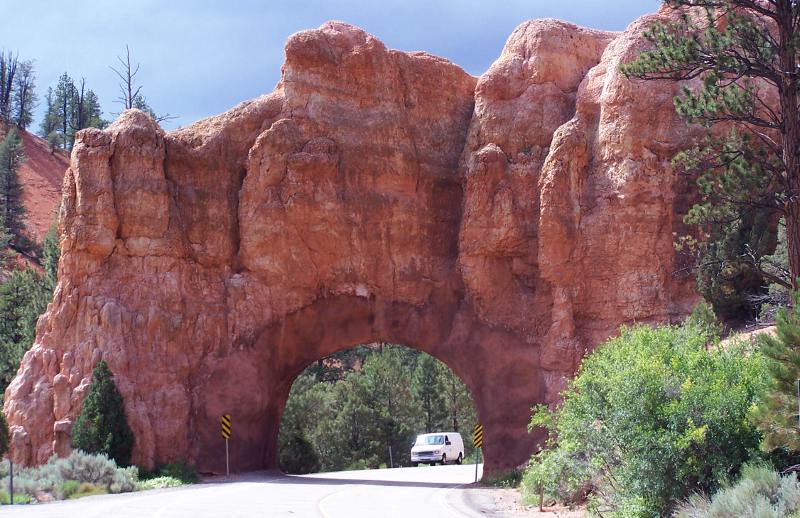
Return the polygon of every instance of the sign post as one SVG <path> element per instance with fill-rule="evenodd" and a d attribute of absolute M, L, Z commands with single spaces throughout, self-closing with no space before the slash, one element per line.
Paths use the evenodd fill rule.
<path fill-rule="evenodd" d="M 225 441 L 226 472 L 226 476 L 229 477 L 230 476 L 229 463 L 229 452 L 228 441 L 232 434 L 232 422 L 230 414 L 223 414 L 220 419 L 221 429 L 221 434 Z"/>
<path fill-rule="evenodd" d="M 473 444 L 475 448 L 476 461 L 475 464 L 475 482 L 479 481 L 478 480 L 478 465 L 480 458 L 480 451 L 482 447 L 483 433 L 483 426 L 479 423 L 475 425 L 473 432 Z"/>

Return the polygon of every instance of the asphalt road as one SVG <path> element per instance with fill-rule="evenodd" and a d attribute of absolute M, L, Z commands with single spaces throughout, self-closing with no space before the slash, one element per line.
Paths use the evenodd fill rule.
<path fill-rule="evenodd" d="M 468 485 L 474 481 L 475 465 L 404 468 L 328 473 L 303 476 L 287 476 L 277 473 L 257 472 L 201 484 L 177 488 L 87 497 L 76 500 L 44 504 L 2 507 L 0 513 L 3 517 L 52 518 L 218 518 L 259 517 L 386 518 L 427 517 L 446 518 L 487 516 L 473 508 L 467 493 L 474 490 Z"/>

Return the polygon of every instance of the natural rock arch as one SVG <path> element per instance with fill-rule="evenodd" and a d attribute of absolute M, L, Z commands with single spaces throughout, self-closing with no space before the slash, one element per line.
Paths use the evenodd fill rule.
<path fill-rule="evenodd" d="M 690 280 L 672 274 L 680 268 L 672 246 L 673 233 L 681 232 L 686 188 L 670 167 L 671 156 L 686 144 L 692 132 L 672 112 L 676 85 L 627 81 L 617 67 L 642 47 L 645 16 L 620 35 L 595 31 L 552 20 L 526 22 L 514 31 L 496 64 L 478 80 L 440 57 L 391 50 L 359 29 L 334 21 L 288 40 L 282 79 L 274 93 L 166 135 L 146 114 L 129 110 L 107 129 L 79 132 L 64 184 L 60 221 L 62 255 L 54 300 L 38 323 L 36 342 L 6 393 L 4 408 L 12 429 L 13 458 L 20 463 L 36 463 L 69 450 L 70 430 L 100 357 L 113 369 L 137 440 L 133 461 L 141 465 L 184 459 L 204 470 L 220 470 L 218 417 L 222 412 L 234 414 L 234 463 L 241 469 L 274 466 L 278 419 L 292 380 L 305 364 L 351 345 L 376 340 L 397 341 L 442 358 L 469 386 L 484 426 L 488 472 L 525 463 L 537 440 L 525 430 L 532 404 L 553 403 L 585 353 L 627 321 L 662 322 L 682 317 L 696 299 Z"/>
<path fill-rule="evenodd" d="M 251 397 L 235 389 L 224 396 L 216 409 L 211 408 L 204 419 L 210 432 L 201 442 L 207 444 L 220 444 L 216 422 L 220 413 L 230 410 L 234 414 L 260 423 L 248 427 L 253 433 L 245 445 L 238 441 L 233 459 L 237 466 L 256 467 L 277 465 L 277 438 L 281 415 L 293 382 L 303 369 L 318 360 L 360 344 L 381 341 L 400 344 L 428 353 L 447 364 L 467 386 L 473 398 L 479 419 L 492 434 L 486 441 L 485 457 L 503 457 L 507 450 L 515 450 L 516 456 L 528 456 L 533 446 L 536 436 L 519 436 L 518 431 L 525 428 L 530 417 L 530 408 L 525 408 L 526 402 L 539 397 L 541 382 L 536 380 L 538 373 L 527 346 L 513 343 L 508 335 L 466 322 L 458 316 L 441 312 L 436 307 L 420 308 L 405 304 L 385 303 L 360 297 L 344 296 L 318 301 L 294 314 L 279 325 L 265 331 L 255 345 L 256 350 L 269 351 L 270 357 L 263 360 L 277 374 L 271 377 L 253 373 L 253 380 L 270 379 L 268 383 L 259 384 L 256 391 L 270 395 L 263 412 L 253 412 Z M 497 353 L 479 344 L 486 339 L 508 347 L 502 362 L 492 357 Z M 226 372 L 242 372 L 242 368 L 221 366 L 222 377 Z M 223 469 L 218 448 L 213 470 Z M 263 458 L 253 459 L 254 453 L 263 448 Z M 508 383 L 508 377 L 518 382 Z"/>

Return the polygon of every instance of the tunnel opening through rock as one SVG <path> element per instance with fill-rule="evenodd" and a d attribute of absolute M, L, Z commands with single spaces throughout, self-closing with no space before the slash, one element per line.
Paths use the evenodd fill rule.
<path fill-rule="evenodd" d="M 318 360 L 307 366 L 293 382 L 282 415 L 277 445 L 279 468 L 285 473 L 292 474 L 400 467 L 423 465 L 474 463 L 476 458 L 471 436 L 473 428 L 478 420 L 471 393 L 462 380 L 443 362 L 428 354 L 402 345 L 379 342 L 352 347 Z M 444 433 L 449 444 L 433 444 L 441 441 L 438 435 L 431 438 L 431 445 L 417 448 L 412 459 L 411 450 L 419 434 Z M 452 432 L 460 433 L 460 442 Z"/>

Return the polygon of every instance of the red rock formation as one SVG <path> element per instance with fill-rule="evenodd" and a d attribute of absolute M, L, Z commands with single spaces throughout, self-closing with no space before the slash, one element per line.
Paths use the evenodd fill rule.
<path fill-rule="evenodd" d="M 532 404 L 553 401 L 585 351 L 629 321 L 667 322 L 686 313 L 695 297 L 688 279 L 677 278 L 672 232 L 679 231 L 683 187 L 673 173 L 668 160 L 687 140 L 687 129 L 672 113 L 673 84 L 627 82 L 616 69 L 619 62 L 642 48 L 642 19 L 620 35 L 583 29 L 549 19 L 522 24 L 510 38 L 499 60 L 478 80 L 447 61 L 425 54 L 387 50 L 380 41 L 351 26 L 332 22 L 289 38 L 282 78 L 275 92 L 167 135 L 142 112 L 127 111 L 107 130 L 81 131 L 63 187 L 60 278 L 53 302 L 37 327 L 37 339 L 6 394 L 5 410 L 13 430 L 13 457 L 30 464 L 69 450 L 70 431 L 97 360 L 106 358 L 116 377 L 136 439 L 134 461 L 141 465 L 185 459 L 210 472 L 225 468 L 217 422 L 221 413 L 233 414 L 232 466 L 238 470 L 276 466 L 276 437 L 282 409 L 295 376 L 312 361 L 357 344 L 383 340 L 419 348 L 445 361 L 470 386 L 485 433 L 487 472 L 524 463 L 538 439 L 525 431 Z"/>

